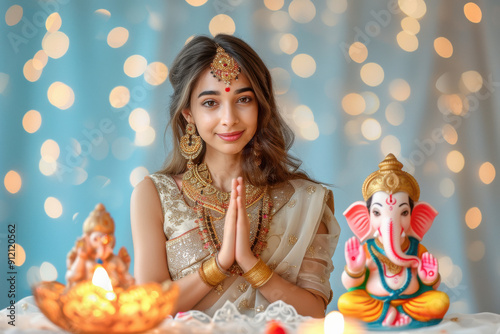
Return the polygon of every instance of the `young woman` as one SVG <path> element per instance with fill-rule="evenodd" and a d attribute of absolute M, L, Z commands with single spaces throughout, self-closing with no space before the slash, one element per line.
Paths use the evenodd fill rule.
<path fill-rule="evenodd" d="M 333 267 L 331 259 L 338 241 L 340 229 L 335 219 L 332 193 L 299 170 L 300 161 L 291 157 L 287 152 L 293 142 L 293 134 L 278 113 L 274 96 L 270 72 L 253 49 L 240 39 L 227 35 L 218 35 L 213 39 L 201 36 L 196 37 L 183 48 L 172 65 L 169 76 L 174 92 L 171 98 L 170 112 L 174 146 L 164 169 L 147 177 L 136 186 L 131 196 L 131 219 L 134 249 L 134 271 L 137 282 L 173 280 L 181 287 L 177 311 L 196 309 L 211 315 L 229 299 L 243 313 L 252 315 L 263 311 L 272 301 L 281 300 L 294 306 L 300 314 L 322 318 L 332 295 L 329 280 Z"/>

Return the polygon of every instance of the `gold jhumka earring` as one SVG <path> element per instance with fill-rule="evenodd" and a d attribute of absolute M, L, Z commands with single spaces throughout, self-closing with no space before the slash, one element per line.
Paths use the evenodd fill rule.
<path fill-rule="evenodd" d="M 230 91 L 230 85 L 232 79 L 238 80 L 238 76 L 241 70 L 235 59 L 225 52 L 223 48 L 217 45 L 216 55 L 210 66 L 211 70 L 211 74 L 220 81 L 224 81 L 226 85 L 225 91 L 228 92 Z"/>
<path fill-rule="evenodd" d="M 262 162 L 261 153 L 261 147 L 259 143 L 258 143 L 256 139 L 254 139 L 253 149 L 252 150 L 254 157 L 254 161 L 257 167 L 261 167 L 260 166 Z"/>
<path fill-rule="evenodd" d="M 184 158 L 188 159 L 187 166 L 189 170 L 193 168 L 194 164 L 193 159 L 199 156 L 202 150 L 203 146 L 203 142 L 200 136 L 196 135 L 196 126 L 192 123 L 188 123 L 186 127 L 186 133 L 181 137 L 180 142 L 180 147 L 181 153 Z"/>

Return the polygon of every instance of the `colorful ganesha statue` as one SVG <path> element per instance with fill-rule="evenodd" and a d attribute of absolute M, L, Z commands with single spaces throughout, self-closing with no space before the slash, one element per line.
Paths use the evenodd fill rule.
<path fill-rule="evenodd" d="M 440 283 L 437 260 L 420 242 L 432 224 L 438 212 L 426 202 L 418 202 L 420 193 L 419 185 L 414 177 L 402 170 L 403 164 L 396 159 L 393 154 L 389 154 L 379 165 L 379 170 L 368 176 L 363 185 L 362 190 L 364 200 L 353 203 L 344 213 L 349 226 L 356 236 L 351 238 L 346 242 L 345 249 L 346 266 L 342 276 L 342 283 L 348 291 L 339 297 L 338 304 L 339 311 L 346 316 L 358 319 L 367 323 L 369 329 L 379 330 L 398 329 L 407 329 L 433 325 L 441 321 L 449 307 L 449 298 L 445 293 L 436 290 Z"/>

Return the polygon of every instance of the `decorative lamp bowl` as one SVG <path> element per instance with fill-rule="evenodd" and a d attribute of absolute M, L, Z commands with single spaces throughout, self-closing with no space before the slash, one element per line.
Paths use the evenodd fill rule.
<path fill-rule="evenodd" d="M 90 281 L 82 281 L 69 288 L 58 282 L 42 282 L 33 287 L 33 294 L 38 307 L 47 318 L 62 329 L 75 333 L 136 333 L 145 331 L 153 328 L 159 324 L 168 316 L 172 314 L 179 292 L 177 285 L 168 281 L 162 284 L 154 283 L 149 283 L 141 285 L 134 285 L 126 289 L 115 288 L 112 292 L 95 285 Z"/>

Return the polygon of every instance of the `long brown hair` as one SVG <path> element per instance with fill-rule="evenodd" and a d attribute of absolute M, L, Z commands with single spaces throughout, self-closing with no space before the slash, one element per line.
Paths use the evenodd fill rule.
<path fill-rule="evenodd" d="M 242 71 L 248 78 L 255 93 L 258 104 L 258 121 L 257 130 L 253 138 L 244 148 L 242 152 L 242 162 L 243 176 L 247 181 L 256 186 L 273 185 L 291 179 L 305 179 L 315 182 L 304 172 L 299 169 L 301 161 L 287 153 L 294 141 L 294 134 L 278 112 L 273 90 L 271 74 L 257 53 L 246 43 L 240 39 L 231 35 L 219 34 L 212 39 L 205 36 L 197 36 L 184 46 L 173 62 L 169 75 L 169 79 L 174 91 L 172 95 L 169 109 L 171 118 L 169 123 L 172 127 L 173 135 L 173 149 L 167 158 L 165 166 L 159 173 L 174 175 L 183 173 L 187 170 L 186 159 L 181 155 L 179 145 L 180 138 L 184 133 L 187 123 L 181 111 L 190 107 L 190 101 L 191 93 L 198 79 L 203 72 L 208 69 L 216 54 L 217 45 L 221 46 L 226 52 L 236 60 Z M 195 163 L 202 162 L 205 152 L 205 147 L 200 155 L 195 159 Z M 261 159 L 260 166 L 255 163 L 255 150 Z"/>

